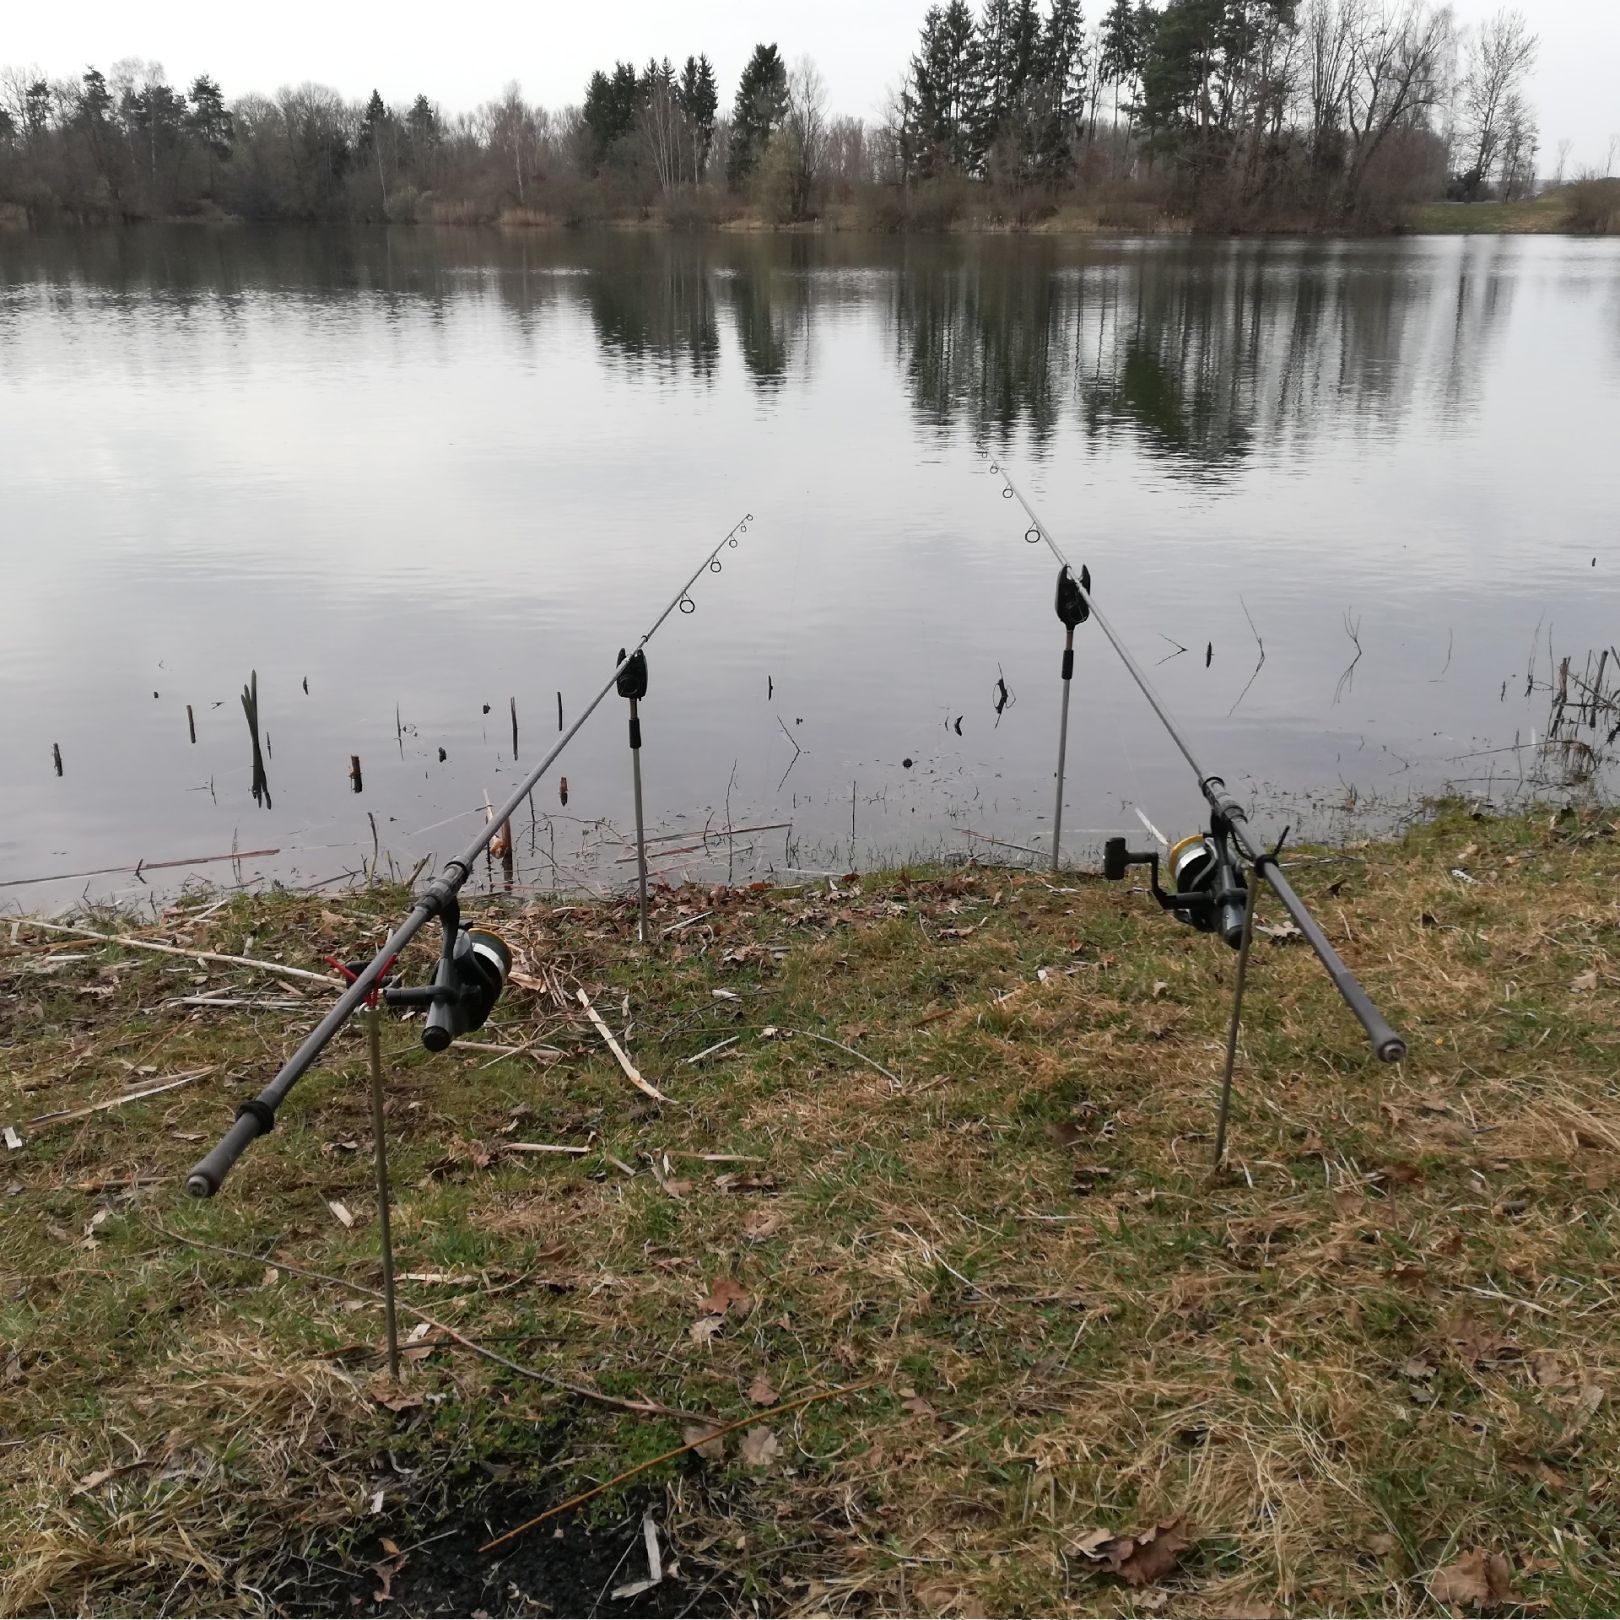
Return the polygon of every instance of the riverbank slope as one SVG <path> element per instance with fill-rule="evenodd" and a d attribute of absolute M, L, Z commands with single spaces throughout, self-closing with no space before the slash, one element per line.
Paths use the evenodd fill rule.
<path fill-rule="evenodd" d="M 660 896 L 654 951 L 635 946 L 633 908 L 519 896 L 469 907 L 509 937 L 519 970 L 478 1045 L 430 1060 L 398 1023 L 385 1028 L 397 1248 L 411 1355 L 398 1391 L 385 1376 L 363 1035 L 347 1030 L 212 1203 L 186 1199 L 183 1174 L 316 1018 L 324 987 L 203 955 L 244 956 L 316 972 L 379 941 L 402 894 L 192 896 L 151 921 L 88 925 L 184 948 L 183 958 L 10 927 L 0 932 L 0 1121 L 17 1129 L 0 1197 L 1 1612 L 512 1612 L 536 1600 L 575 1613 L 601 1589 L 649 1580 L 648 1513 L 664 1578 L 610 1605 L 615 1612 L 869 1612 L 1435 1613 L 1524 1601 L 1545 1615 L 1605 1610 L 1620 1586 L 1615 1549 L 1620 1191 L 1614 817 L 1565 811 L 1490 822 L 1451 806 L 1398 842 L 1296 855 L 1293 879 L 1412 1049 L 1403 1067 L 1379 1067 L 1304 945 L 1263 905 L 1227 1173 L 1210 1174 L 1211 1127 L 1233 956 L 1160 915 L 1143 894 L 1082 875 L 977 868 Z M 597 1498 L 557 1541 L 550 1522 L 487 1556 L 478 1541 L 703 1434 L 694 1419 L 742 1426 Z M 577 1003 L 583 988 L 665 1102 L 636 1091 Z M 781 1402 L 859 1387 L 774 1416 Z M 532 1374 L 469 1352 L 470 1339 Z"/>

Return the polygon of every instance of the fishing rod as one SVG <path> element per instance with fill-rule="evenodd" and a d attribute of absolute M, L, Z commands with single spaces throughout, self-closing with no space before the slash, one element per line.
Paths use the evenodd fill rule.
<path fill-rule="evenodd" d="M 1017 501 L 1029 520 L 1024 539 L 1033 545 L 1044 542 L 1059 563 L 1058 614 L 1068 628 L 1065 683 L 1072 667 L 1072 632 L 1079 604 L 1098 625 L 1194 775 L 1211 814 L 1209 835 L 1181 841 L 1170 853 L 1169 866 L 1178 887 L 1169 893 L 1160 886 L 1158 852 L 1132 852 L 1123 838 L 1110 839 L 1105 847 L 1104 877 L 1120 879 L 1129 865 L 1149 865 L 1153 896 L 1163 908 L 1202 931 L 1219 932 L 1228 945 L 1240 952 L 1216 1159 L 1224 1149 L 1225 1110 L 1253 925 L 1253 897 L 1242 869 L 1244 864 L 1272 890 L 1323 966 L 1347 1006 L 1361 1024 L 1378 1059 L 1394 1063 L 1406 1057 L 1406 1045 L 1343 962 L 1280 868 L 1279 849 L 1268 850 L 1255 842 L 1244 806 L 1228 791 L 1224 778 L 1206 770 L 1144 671 L 1092 595 L 1089 572 L 1074 570 L 1050 531 L 999 459 L 991 458 L 988 470 L 1002 481 L 1002 498 Z"/>
<path fill-rule="evenodd" d="M 481 1026 L 503 990 L 511 962 L 506 946 L 494 935 L 462 927 L 458 897 L 482 853 L 609 694 L 625 690 L 627 665 L 637 697 L 645 693 L 645 648 L 673 612 L 695 613 L 690 590 L 704 572 L 721 572 L 720 551 L 737 547 L 754 515 L 747 512 L 710 551 L 644 633 L 627 660 L 623 652 L 612 674 L 550 751 L 486 822 L 480 835 L 421 892 L 409 914 L 366 965 L 356 968 L 348 988 L 260 1094 L 240 1105 L 235 1121 L 217 1144 L 190 1172 L 185 1188 L 193 1197 L 212 1197 L 247 1146 L 274 1127 L 276 1111 L 294 1086 L 311 1068 L 340 1028 L 378 988 L 390 1004 L 427 1006 L 422 1043 L 431 1051 L 443 1051 L 456 1036 Z M 395 986 L 390 971 L 393 963 L 426 924 L 437 917 L 443 926 L 443 947 L 432 984 L 417 989 Z"/>

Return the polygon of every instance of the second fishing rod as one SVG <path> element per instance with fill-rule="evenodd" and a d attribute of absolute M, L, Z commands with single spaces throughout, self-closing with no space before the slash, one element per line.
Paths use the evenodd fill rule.
<path fill-rule="evenodd" d="M 499 939 L 461 927 L 459 897 L 480 856 L 608 695 L 617 691 L 632 701 L 631 742 L 634 755 L 638 841 L 640 828 L 640 727 L 636 707 L 646 692 L 645 648 L 672 614 L 696 611 L 689 591 L 705 572 L 721 572 L 720 552 L 736 548 L 754 516 L 749 512 L 708 552 L 628 654 L 622 651 L 613 673 L 553 747 L 486 822 L 479 836 L 422 891 L 409 913 L 367 964 L 356 967 L 346 990 L 259 1095 L 243 1103 L 221 1141 L 191 1170 L 185 1186 L 192 1197 L 212 1197 L 249 1144 L 273 1128 L 277 1109 L 346 1022 L 380 987 L 391 1004 L 425 1006 L 423 1044 L 435 1052 L 484 1020 L 500 993 L 511 964 Z M 433 984 L 416 989 L 387 988 L 392 964 L 416 936 L 434 918 L 442 922 L 444 941 Z M 642 935 L 645 939 L 645 860 L 640 863 Z"/>
<path fill-rule="evenodd" d="M 1223 778 L 1206 770 L 1144 671 L 1093 596 L 1089 571 L 1075 569 L 1001 460 L 991 456 L 988 469 L 1003 482 L 1002 497 L 1018 502 L 1028 519 L 1027 541 L 1045 544 L 1060 564 L 1057 611 L 1067 630 L 1064 666 L 1065 695 L 1059 769 L 1059 818 L 1062 798 L 1062 763 L 1066 745 L 1068 683 L 1072 673 L 1073 630 L 1077 624 L 1093 618 L 1194 774 L 1211 814 L 1211 831 L 1198 850 L 1188 840 L 1171 852 L 1171 871 L 1179 892 L 1167 893 L 1159 886 L 1158 854 L 1136 854 L 1126 849 L 1124 839 L 1111 839 L 1105 853 L 1104 876 L 1122 878 L 1126 865 L 1143 864 L 1153 867 L 1153 894 L 1166 909 L 1207 931 L 1218 932 L 1241 953 L 1236 1007 L 1241 1005 L 1241 987 L 1253 925 L 1253 897 L 1240 869 L 1243 863 L 1269 886 L 1324 967 L 1339 994 L 1365 1030 L 1375 1055 L 1386 1063 L 1405 1058 L 1406 1043 L 1385 1018 L 1340 957 L 1283 872 L 1275 853 L 1255 841 L 1244 807 L 1230 794 Z M 1237 1012 L 1228 1050 L 1228 1088 Z"/>

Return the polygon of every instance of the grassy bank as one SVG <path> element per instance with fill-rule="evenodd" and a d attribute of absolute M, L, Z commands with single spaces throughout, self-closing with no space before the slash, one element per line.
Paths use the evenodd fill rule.
<path fill-rule="evenodd" d="M 1455 203 L 1440 202 L 1418 205 L 1408 212 L 1408 228 L 1413 232 L 1429 234 L 1558 234 L 1603 235 L 1620 232 L 1620 180 L 1592 180 L 1550 189 L 1533 198 L 1512 202 Z"/>
<path fill-rule="evenodd" d="M 348 1031 L 212 1203 L 186 1200 L 182 1174 L 311 1022 L 322 987 L 229 966 L 0 929 L 0 1116 L 24 1137 L 0 1169 L 0 1611 L 586 1612 L 598 1589 L 647 1578 L 642 1512 L 656 1522 L 666 1578 L 603 1612 L 1029 1612 L 1214 1614 L 1449 1612 L 1455 1602 L 1573 1615 L 1620 1603 L 1615 1214 L 1620 1191 L 1614 821 L 1568 813 L 1489 823 L 1450 809 L 1400 842 L 1298 859 L 1294 880 L 1413 1049 L 1400 1070 L 1375 1066 L 1314 960 L 1284 929 L 1259 938 L 1229 1174 L 1210 1176 L 1210 1127 L 1231 956 L 1119 886 L 990 868 L 662 898 L 657 952 L 637 948 L 628 907 L 485 903 L 519 953 L 519 981 L 479 1040 L 532 1052 L 422 1055 L 406 1026 L 385 1029 L 402 1295 L 433 1318 L 396 1393 L 380 1369 L 381 1320 L 379 1278 L 361 1033 Z M 142 937 L 307 967 L 379 939 L 402 896 L 381 890 L 346 897 L 190 897 Z M 485 1557 L 478 1540 L 679 1444 L 694 1414 L 722 1424 L 869 1378 L 872 1386 L 749 1425 L 599 1497 L 555 1539 L 551 1523 Z M 582 985 L 670 1104 L 634 1091 L 572 999 Z M 446 1329 L 588 1393 L 571 1392 L 469 1353 Z M 195 1079 L 126 1106 L 36 1123 L 186 1075 Z M 1135 1547 L 1103 1537 L 1168 1526 Z"/>

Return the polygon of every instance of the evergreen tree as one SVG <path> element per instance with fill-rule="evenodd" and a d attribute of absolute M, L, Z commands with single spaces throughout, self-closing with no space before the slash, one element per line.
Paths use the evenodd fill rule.
<path fill-rule="evenodd" d="M 688 56 L 682 70 L 677 95 L 680 109 L 686 120 L 691 147 L 693 180 L 699 183 L 703 180 L 713 139 L 718 106 L 718 91 L 712 65 L 704 53 L 696 57 Z"/>
<path fill-rule="evenodd" d="M 582 120 L 591 137 L 591 159 L 598 169 L 612 159 L 621 142 L 634 131 L 637 116 L 643 97 L 643 80 L 628 62 L 616 62 L 611 78 L 599 70 L 593 74 L 588 84 L 582 111 Z M 649 73 L 659 72 L 657 65 L 649 63 Z"/>
<path fill-rule="evenodd" d="M 1135 80 L 1140 65 L 1141 39 L 1137 13 L 1130 0 L 1114 0 L 1103 21 L 1100 44 L 1099 74 L 1102 81 L 1112 85 L 1114 90 L 1114 121 L 1117 125 L 1121 88 Z"/>
<path fill-rule="evenodd" d="M 787 72 L 775 43 L 757 45 L 740 78 L 733 112 L 727 182 L 734 189 L 740 189 L 752 175 L 772 135 L 786 116 L 788 101 Z"/>
<path fill-rule="evenodd" d="M 109 122 L 114 110 L 114 99 L 102 74 L 93 67 L 87 70 L 82 79 L 83 88 L 79 99 L 78 116 L 88 127 L 99 128 Z"/>
<path fill-rule="evenodd" d="M 1065 179 L 1073 162 L 1074 140 L 1084 112 L 1085 58 L 1084 23 L 1079 0 L 1053 0 L 1041 41 L 1039 90 L 1036 96 L 1032 159 L 1035 172 L 1044 182 L 1054 187 Z"/>
<path fill-rule="evenodd" d="M 37 80 L 28 86 L 25 92 L 23 113 L 25 129 L 30 138 L 42 136 L 49 126 L 52 101 L 52 94 L 48 83 L 43 80 Z"/>
<path fill-rule="evenodd" d="M 419 93 L 406 116 L 406 126 L 413 148 L 419 153 L 425 153 L 438 145 L 443 137 L 440 117 L 425 95 Z"/>
<path fill-rule="evenodd" d="M 947 6 L 933 5 L 925 18 L 920 37 L 920 49 L 912 59 L 907 87 L 903 94 L 910 171 L 925 176 L 944 166 L 966 173 L 974 164 L 973 122 L 980 87 L 981 51 L 978 31 L 965 0 L 951 0 Z"/>
<path fill-rule="evenodd" d="M 234 134 L 234 117 L 225 105 L 220 86 L 207 75 L 199 75 L 191 85 L 189 93 L 190 109 L 186 119 L 188 130 L 206 146 L 214 158 L 225 161 L 230 156 Z"/>
<path fill-rule="evenodd" d="M 7 144 L 15 137 L 16 125 L 11 113 L 4 108 L 0 108 L 0 144 Z"/>

